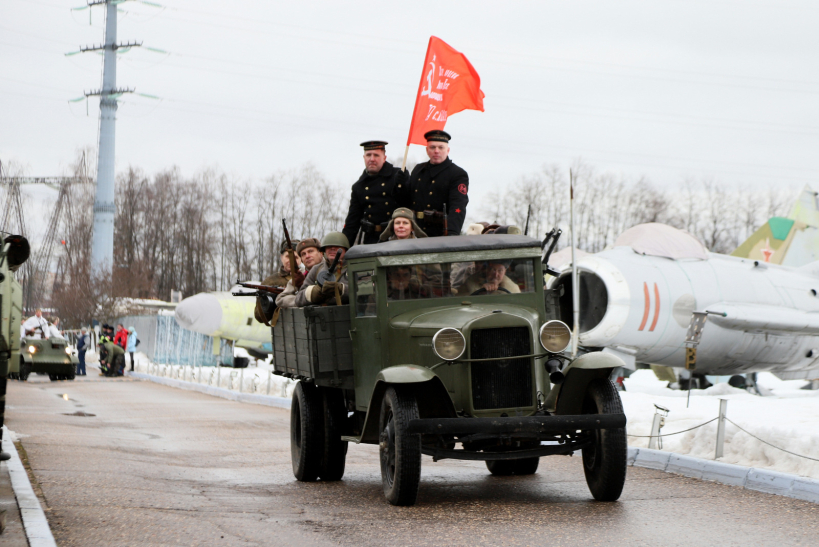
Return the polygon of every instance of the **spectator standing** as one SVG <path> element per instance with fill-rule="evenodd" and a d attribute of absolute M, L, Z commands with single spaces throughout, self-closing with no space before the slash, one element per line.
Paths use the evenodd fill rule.
<path fill-rule="evenodd" d="M 130 326 L 128 329 L 127 342 L 127 346 L 126 350 L 130 356 L 130 371 L 134 373 L 135 367 L 135 363 L 134 356 L 138 339 L 137 334 L 134 327 Z"/>
<path fill-rule="evenodd" d="M 87 329 L 83 327 L 80 335 L 77 340 L 77 346 L 79 363 L 77 369 L 77 375 L 86 376 L 85 359 L 86 352 L 90 344 L 90 337 L 87 332 Z"/>
<path fill-rule="evenodd" d="M 128 332 L 122 324 L 118 324 L 116 333 L 113 341 L 116 345 L 120 346 L 123 350 L 126 349 L 127 344 Z"/>

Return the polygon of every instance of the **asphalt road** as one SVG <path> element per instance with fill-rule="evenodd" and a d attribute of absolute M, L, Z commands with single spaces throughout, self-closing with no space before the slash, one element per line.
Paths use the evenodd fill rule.
<path fill-rule="evenodd" d="M 603 504 L 591 500 L 583 476 L 580 458 L 560 457 L 543 458 L 537 474 L 531 477 L 492 477 L 481 462 L 433 462 L 425 456 L 419 503 L 412 508 L 392 508 L 382 496 L 376 447 L 350 445 L 345 480 L 334 483 L 297 484 L 292 475 L 289 448 L 289 411 L 239 403 L 141 381 L 89 377 L 55 384 L 34 376 L 25 384 L 10 381 L 6 421 L 20 437 L 55 536 L 60 546 L 129 545 L 505 545 L 816 545 L 819 537 L 819 505 L 632 467 L 620 502 Z"/>

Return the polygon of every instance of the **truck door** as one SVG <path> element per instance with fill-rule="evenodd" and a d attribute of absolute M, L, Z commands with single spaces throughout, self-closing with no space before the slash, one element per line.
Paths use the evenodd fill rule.
<path fill-rule="evenodd" d="M 352 307 L 354 315 L 350 334 L 352 339 L 356 400 L 357 410 L 366 411 L 375 381 L 376 376 L 381 369 L 382 358 L 380 324 L 378 316 L 378 309 L 380 305 L 378 296 L 377 269 L 373 267 L 369 268 L 353 271 L 351 282 L 353 293 Z"/>

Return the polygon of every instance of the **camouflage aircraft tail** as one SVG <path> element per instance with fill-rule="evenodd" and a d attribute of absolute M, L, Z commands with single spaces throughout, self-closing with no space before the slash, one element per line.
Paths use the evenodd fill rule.
<path fill-rule="evenodd" d="M 769 263 L 795 267 L 800 267 L 815 261 L 819 260 L 819 194 L 806 185 L 797 200 L 789 217 L 772 217 L 730 254 L 733 256 L 742 257 Z"/>

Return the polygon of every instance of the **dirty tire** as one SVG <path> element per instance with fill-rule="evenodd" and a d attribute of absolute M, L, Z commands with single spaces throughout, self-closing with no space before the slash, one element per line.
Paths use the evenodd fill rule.
<path fill-rule="evenodd" d="M 491 474 L 498 476 L 523 475 L 530 475 L 536 473 L 539 463 L 540 457 L 535 457 L 531 458 L 523 458 L 515 460 L 487 460 L 486 465 Z"/>
<path fill-rule="evenodd" d="M 322 415 L 323 407 L 321 395 L 315 385 L 298 382 L 294 390 L 291 408 L 290 436 L 291 440 L 291 457 L 294 475 L 297 480 L 305 482 L 315 481 L 318 477 L 322 462 L 322 452 L 324 432 Z"/>
<path fill-rule="evenodd" d="M 625 428 L 598 430 L 591 432 L 595 443 L 582 450 L 582 458 L 587 484 L 594 498 L 599 501 L 615 501 L 620 497 L 626 477 L 627 457 L 627 445 Z M 584 414 L 613 414 L 624 413 L 618 391 L 609 379 L 596 379 L 588 385 L 583 408 Z"/>
<path fill-rule="evenodd" d="M 324 430 L 322 461 L 319 476 L 323 481 L 338 481 L 344 476 L 348 443 L 340 438 L 343 433 L 343 423 L 346 418 L 346 410 L 343 395 L 340 389 L 322 387 L 318 389 L 322 395 Z"/>
<path fill-rule="evenodd" d="M 419 417 L 417 399 L 409 389 L 388 388 L 382 401 L 379 423 L 379 450 L 382 478 L 382 484 L 385 496 L 392 505 L 403 506 L 415 505 L 419 487 L 421 471 L 421 437 L 417 434 L 412 435 L 407 433 L 407 428 L 410 421 Z"/>
<path fill-rule="evenodd" d="M 20 369 L 18 377 L 19 380 L 24 382 L 28 380 L 27 379 L 31 371 L 31 367 L 24 361 L 22 357 L 20 359 Z"/>
<path fill-rule="evenodd" d="M 50 381 L 55 382 L 53 381 L 57 381 L 61 378 L 58 375 L 54 374 L 48 374 Z"/>

